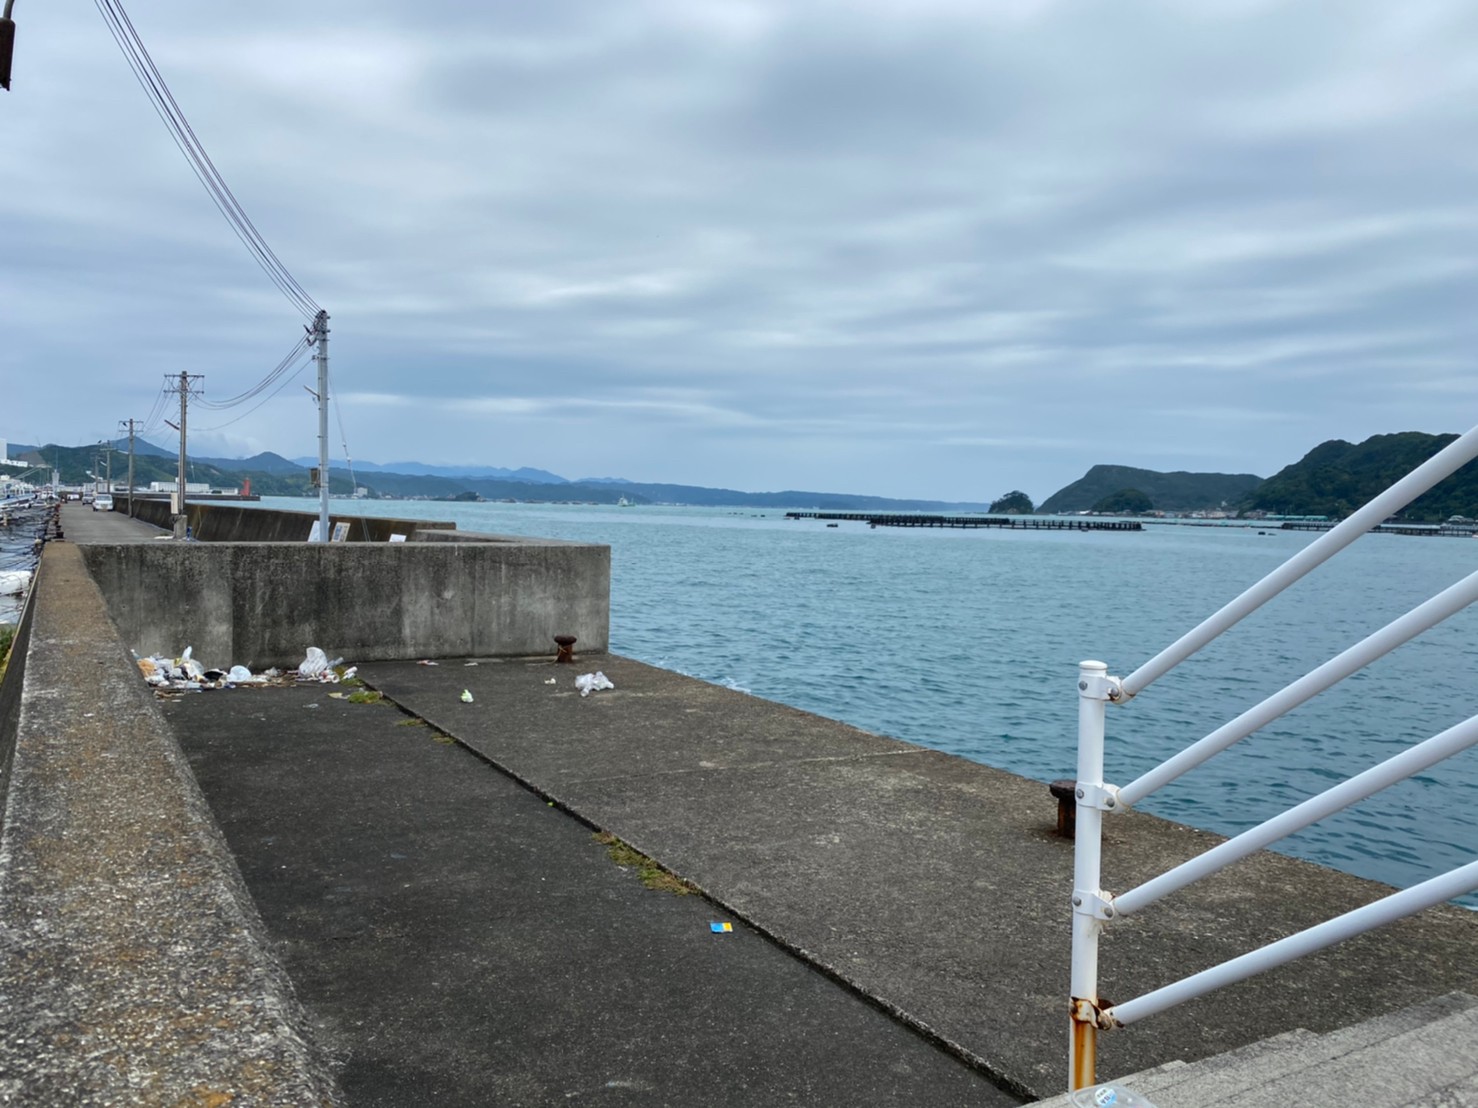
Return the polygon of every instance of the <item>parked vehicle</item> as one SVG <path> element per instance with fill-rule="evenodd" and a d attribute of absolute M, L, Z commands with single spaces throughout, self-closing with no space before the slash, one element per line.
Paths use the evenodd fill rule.
<path fill-rule="evenodd" d="M 112 511 L 114 506 L 113 502 L 113 498 L 111 494 L 99 494 L 93 499 L 92 507 L 94 511 Z"/>

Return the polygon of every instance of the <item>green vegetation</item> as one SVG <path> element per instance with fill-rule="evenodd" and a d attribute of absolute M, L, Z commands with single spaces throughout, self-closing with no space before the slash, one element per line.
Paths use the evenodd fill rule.
<path fill-rule="evenodd" d="M 349 703 L 362 704 L 379 703 L 383 701 L 383 694 L 379 692 L 361 688 L 349 694 L 346 698 Z"/>
<path fill-rule="evenodd" d="M 1106 497 L 1094 504 L 1091 510 L 1096 513 L 1123 515 L 1146 513 L 1154 510 L 1154 504 L 1146 494 L 1137 489 L 1122 489 Z"/>
<path fill-rule="evenodd" d="M 1304 458 L 1271 477 L 1242 501 L 1241 508 L 1283 515 L 1323 515 L 1338 519 L 1347 515 L 1457 438 L 1454 434 L 1431 435 L 1416 431 L 1374 436 L 1358 444 L 1332 439 L 1311 450 Z M 1478 516 L 1478 461 L 1464 466 L 1400 513 L 1400 519 L 1416 522 L 1440 522 L 1454 515 Z"/>
<path fill-rule="evenodd" d="M 1035 510 L 1032 501 L 1025 493 L 1019 490 L 1013 490 L 991 503 L 989 510 L 991 514 L 1030 514 Z"/>
<path fill-rule="evenodd" d="M 1083 477 L 1055 493 L 1036 509 L 1043 513 L 1071 513 L 1089 510 L 1105 498 L 1124 490 L 1140 490 L 1160 510 L 1179 512 L 1217 509 L 1237 505 L 1262 483 L 1262 479 L 1252 474 L 1195 473 L 1180 471 L 1165 473 L 1125 466 L 1095 465 Z"/>
<path fill-rule="evenodd" d="M 2 682 L 7 668 L 11 650 L 17 630 L 17 626 L 10 624 L 0 624 L 0 680 Z"/>
<path fill-rule="evenodd" d="M 658 865 L 654 860 L 631 847 L 609 832 L 599 832 L 594 837 L 596 841 L 606 846 L 608 855 L 615 864 L 623 868 L 635 868 L 643 885 L 649 889 L 668 892 L 674 895 L 688 895 L 696 890 L 689 884 L 673 875 Z"/>

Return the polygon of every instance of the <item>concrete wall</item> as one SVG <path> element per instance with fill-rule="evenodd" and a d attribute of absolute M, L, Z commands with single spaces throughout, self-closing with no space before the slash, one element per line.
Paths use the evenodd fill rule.
<path fill-rule="evenodd" d="M 14 750 L 0 841 L 0 1101 L 19 1105 L 252 1104 L 329 1106 L 343 1101 L 248 894 L 234 860 L 154 699 L 118 638 L 76 546 L 54 542 L 45 550 L 27 618 L 30 630 L 4 684 L 6 735 Z"/>
<path fill-rule="evenodd" d="M 4 802 L 12 765 L 20 713 L 21 690 L 23 685 L 37 590 L 34 586 L 27 596 L 12 644 L 3 682 L 0 686 L 0 829 L 3 829 L 5 807 Z"/>
<path fill-rule="evenodd" d="M 187 644 L 207 667 L 297 665 L 310 644 L 352 662 L 430 657 L 553 654 L 555 634 L 575 634 L 582 654 L 608 649 L 610 550 L 604 546 L 503 537 L 500 541 L 447 541 L 368 544 L 172 543 L 84 546 L 81 550 L 126 644 L 140 654 L 177 655 Z"/>
<path fill-rule="evenodd" d="M 188 502 L 186 506 L 193 537 L 202 542 L 305 542 L 318 516 L 317 511 L 297 511 L 257 507 L 235 502 L 204 503 Z M 455 523 L 441 521 L 386 519 L 330 513 L 331 525 L 340 522 L 350 523 L 347 542 L 387 542 L 392 532 L 412 538 L 429 531 L 455 529 Z M 173 526 L 169 500 L 143 500 L 135 498 L 133 517 L 166 529 Z M 115 510 L 126 510 L 126 497 L 115 497 Z"/>

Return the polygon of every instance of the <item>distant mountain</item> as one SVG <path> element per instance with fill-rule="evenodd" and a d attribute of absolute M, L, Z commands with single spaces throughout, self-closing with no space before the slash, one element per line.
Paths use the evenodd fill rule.
<path fill-rule="evenodd" d="M 146 456 L 178 459 L 178 448 L 165 449 L 143 439 L 135 437 L 134 450 L 135 456 Z M 114 449 L 127 454 L 129 447 L 127 437 L 115 440 L 112 444 Z"/>
<path fill-rule="evenodd" d="M 750 493 L 727 489 L 656 483 L 622 482 L 598 486 L 586 482 L 583 487 L 609 488 L 613 497 L 617 491 L 631 500 L 696 506 L 781 508 L 800 510 L 811 509 L 837 511 L 933 511 L 982 512 L 988 509 L 986 501 L 969 503 L 898 499 L 864 495 L 787 490 L 783 491 Z"/>
<path fill-rule="evenodd" d="M 1125 466 L 1095 465 L 1081 478 L 1055 493 L 1037 507 L 1038 512 L 1050 514 L 1071 513 L 1088 510 L 1107 497 L 1126 490 L 1137 490 L 1147 496 L 1155 509 L 1167 511 L 1194 511 L 1236 506 L 1262 482 L 1262 478 L 1249 474 L 1194 473 L 1182 471 L 1165 473 Z"/>
<path fill-rule="evenodd" d="M 1374 436 L 1356 445 L 1339 439 L 1322 443 L 1297 462 L 1284 468 L 1244 498 L 1243 508 L 1287 515 L 1324 515 L 1341 519 L 1456 439 L 1458 435 L 1406 432 Z M 1410 521 L 1439 522 L 1455 514 L 1478 518 L 1478 462 L 1470 462 L 1411 504 L 1399 516 Z"/>
<path fill-rule="evenodd" d="M 471 465 L 434 465 L 412 461 L 387 463 L 362 462 L 354 462 L 355 472 L 387 473 L 454 478 L 490 478 L 540 484 L 565 484 L 570 482 L 562 476 L 536 468 L 522 467 L 512 470 L 500 467 Z M 309 468 L 318 465 L 316 458 L 297 458 L 295 462 Z"/>
<path fill-rule="evenodd" d="M 272 452 L 263 452 L 245 459 L 202 458 L 196 460 L 243 473 L 294 474 L 302 473 L 306 467 Z"/>

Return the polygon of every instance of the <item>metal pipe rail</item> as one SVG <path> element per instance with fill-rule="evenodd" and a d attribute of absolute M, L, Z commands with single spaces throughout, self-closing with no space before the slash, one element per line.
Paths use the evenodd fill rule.
<path fill-rule="evenodd" d="M 1227 748 L 1423 632 L 1478 601 L 1478 570 L 1335 657 L 1116 791 L 1121 805 L 1130 806 Z"/>
<path fill-rule="evenodd" d="M 1121 681 L 1122 699 L 1130 699 L 1197 651 L 1366 532 L 1478 456 L 1478 427 L 1473 428 L 1295 555 Z"/>
<path fill-rule="evenodd" d="M 1377 792 L 1426 769 L 1478 743 L 1478 716 L 1473 717 L 1388 759 L 1144 883 L 1111 899 L 1118 916 L 1128 915 L 1197 880 L 1210 875 L 1264 847 L 1367 798 Z"/>
<path fill-rule="evenodd" d="M 1154 681 L 1358 538 L 1478 455 L 1478 429 L 1474 427 L 1124 678 L 1111 677 L 1102 661 L 1080 662 L 1077 686 L 1079 699 L 1077 799 L 1071 968 L 1069 1087 L 1074 1090 L 1095 1084 L 1096 1032 L 1134 1021 L 1478 888 L 1478 861 L 1105 1011 L 1097 995 L 1098 939 L 1103 927 L 1324 817 L 1478 743 L 1478 716 L 1456 725 L 1117 897 L 1101 888 L 1101 836 L 1103 816 L 1126 807 L 1477 600 L 1478 573 L 1470 575 L 1280 690 L 1121 789 L 1103 781 L 1106 705 L 1126 703 Z"/>
<path fill-rule="evenodd" d="M 1248 978 L 1434 906 L 1478 888 L 1478 860 L 1391 895 L 1239 957 L 1103 1011 L 1099 1018 L 1110 1025 L 1126 1025 L 1214 990 Z"/>

